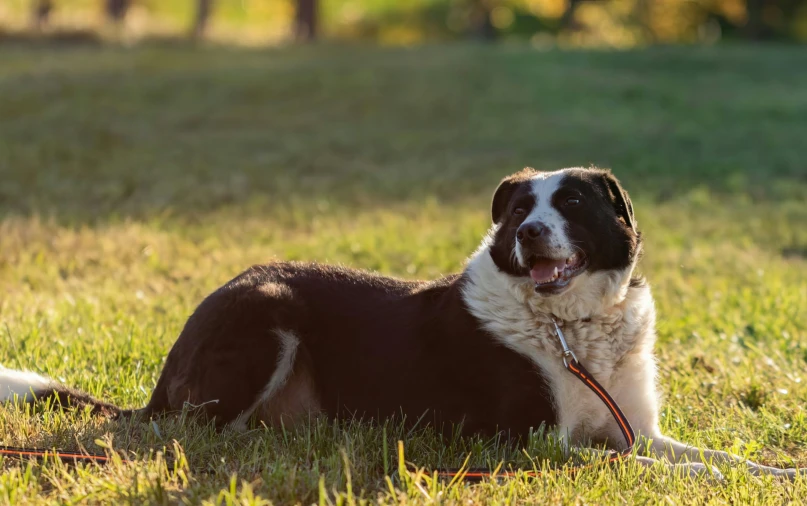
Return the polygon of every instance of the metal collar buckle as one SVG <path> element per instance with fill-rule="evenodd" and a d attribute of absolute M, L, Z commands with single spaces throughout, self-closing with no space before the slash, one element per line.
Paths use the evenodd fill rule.
<path fill-rule="evenodd" d="M 578 359 L 574 353 L 569 347 L 564 335 L 558 324 L 556 319 L 552 315 L 551 319 L 554 326 L 555 332 L 558 338 L 562 348 L 563 352 L 563 357 L 564 366 L 568 368 L 569 366 L 569 357 L 575 361 L 579 363 Z"/>

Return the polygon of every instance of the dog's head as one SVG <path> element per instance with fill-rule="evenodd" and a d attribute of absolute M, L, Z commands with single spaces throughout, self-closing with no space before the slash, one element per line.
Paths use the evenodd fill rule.
<path fill-rule="evenodd" d="M 636 227 L 632 204 L 628 195 L 614 176 L 608 170 L 575 168 L 551 172 L 541 172 L 528 168 L 503 180 L 496 191 L 492 202 L 492 217 L 495 228 L 489 248 L 490 255 L 500 271 L 534 285 L 535 293 L 544 298 L 559 296 L 571 291 L 586 290 L 585 282 L 596 278 L 595 274 L 604 273 L 618 286 L 624 285 L 630 277 L 640 250 L 641 239 Z"/>

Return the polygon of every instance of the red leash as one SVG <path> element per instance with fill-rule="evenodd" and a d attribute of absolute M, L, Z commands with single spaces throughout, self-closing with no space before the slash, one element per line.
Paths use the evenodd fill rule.
<path fill-rule="evenodd" d="M 5 456 L 13 458 L 23 459 L 27 457 L 32 457 L 41 460 L 48 458 L 56 458 L 68 464 L 83 463 L 96 463 L 102 465 L 107 463 L 110 459 L 108 456 L 99 454 L 81 453 L 58 450 L 50 450 L 31 448 L 30 449 L 7 446 L 0 446 L 0 456 Z"/>
<path fill-rule="evenodd" d="M 563 350 L 563 362 L 566 369 L 586 385 L 607 407 L 618 425 L 627 444 L 627 448 L 620 452 L 613 451 L 609 452 L 606 462 L 613 462 L 631 455 L 636 441 L 635 433 L 629 421 L 616 402 L 607 391 L 583 366 L 569 347 L 562 331 L 553 317 L 555 333 Z M 541 475 L 541 471 L 528 471 L 524 470 L 496 472 L 486 468 L 481 468 L 461 469 L 437 469 L 438 477 L 451 479 L 458 478 L 467 481 L 480 481 L 489 477 L 515 477 L 520 473 L 525 476 L 536 477 Z M 570 472 L 589 467 L 591 465 L 579 465 L 565 469 Z"/>
<path fill-rule="evenodd" d="M 632 453 L 636 438 L 635 433 L 628 420 L 616 402 L 607 391 L 583 366 L 569 347 L 560 328 L 553 318 L 555 331 L 563 350 L 563 362 L 566 369 L 586 385 L 607 407 L 617 423 L 628 446 L 625 450 L 619 452 L 613 451 L 608 454 L 607 462 L 613 462 L 628 456 Z M 56 458 L 66 463 L 95 463 L 101 465 L 108 463 L 110 458 L 106 455 L 85 453 L 80 453 L 58 450 L 30 449 L 4 446 L 0 446 L 0 456 L 7 456 L 15 458 L 33 457 L 39 459 Z M 541 471 L 504 471 L 498 472 L 485 468 L 461 469 L 438 469 L 436 472 L 439 477 L 452 479 L 457 478 L 469 481 L 480 481 L 489 477 L 516 477 L 519 473 L 531 477 L 541 476 Z M 589 467 L 589 464 L 565 468 L 570 472 Z"/>

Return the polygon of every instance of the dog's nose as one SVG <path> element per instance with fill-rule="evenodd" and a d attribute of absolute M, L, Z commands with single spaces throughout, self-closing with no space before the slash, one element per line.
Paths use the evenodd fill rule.
<path fill-rule="evenodd" d="M 525 223 L 518 228 L 516 237 L 519 242 L 523 243 L 526 241 L 532 241 L 548 234 L 548 228 L 542 223 L 534 220 L 533 222 Z"/>

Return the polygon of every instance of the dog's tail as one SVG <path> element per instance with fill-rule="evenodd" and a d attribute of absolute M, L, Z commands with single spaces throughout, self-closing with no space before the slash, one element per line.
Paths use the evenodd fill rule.
<path fill-rule="evenodd" d="M 0 366 L 0 404 L 11 402 L 30 403 L 50 400 L 50 405 L 55 408 L 76 408 L 83 409 L 88 407 L 94 413 L 116 417 L 124 413 L 121 409 L 111 404 L 98 400 L 83 392 L 67 387 L 52 379 L 29 371 L 17 371 Z"/>

